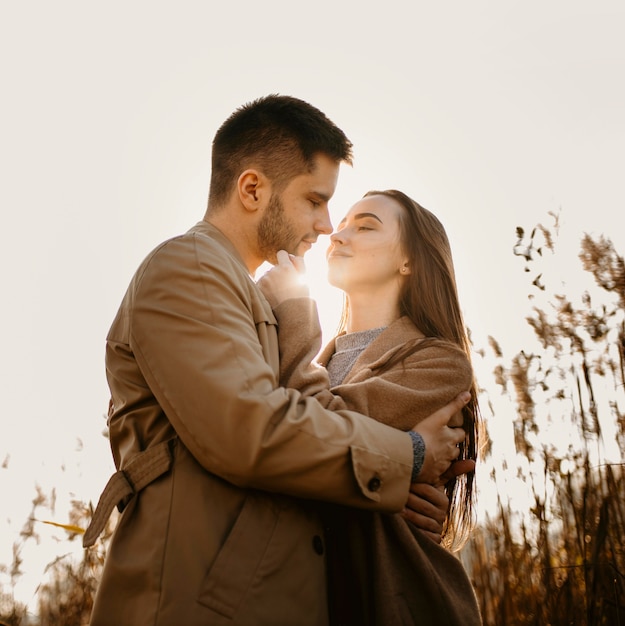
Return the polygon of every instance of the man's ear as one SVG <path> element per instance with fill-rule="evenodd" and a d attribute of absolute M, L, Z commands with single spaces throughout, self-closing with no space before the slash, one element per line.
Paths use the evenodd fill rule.
<path fill-rule="evenodd" d="M 241 202 L 247 211 L 254 212 L 263 207 L 271 194 L 270 184 L 266 176 L 256 169 L 246 169 L 239 177 L 237 181 L 237 190 L 239 198 Z"/>

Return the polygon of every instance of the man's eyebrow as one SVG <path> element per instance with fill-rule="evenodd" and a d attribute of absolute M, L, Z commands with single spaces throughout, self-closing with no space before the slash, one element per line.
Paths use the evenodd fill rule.
<path fill-rule="evenodd" d="M 331 198 L 331 195 L 329 195 L 323 192 L 313 190 L 311 193 L 316 197 L 325 202 L 329 202 Z"/>
<path fill-rule="evenodd" d="M 353 218 L 354 220 L 358 220 L 368 218 L 373 218 L 378 221 L 378 222 L 383 223 L 382 221 L 376 214 L 368 212 L 362 212 L 364 213 L 359 213 L 354 216 Z M 339 224 L 343 224 L 346 220 L 346 218 L 343 218 L 339 223 Z"/>

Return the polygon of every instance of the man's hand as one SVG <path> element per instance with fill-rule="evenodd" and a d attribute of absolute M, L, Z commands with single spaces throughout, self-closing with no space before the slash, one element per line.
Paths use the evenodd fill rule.
<path fill-rule="evenodd" d="M 422 468 L 417 478 L 418 482 L 424 483 L 437 484 L 459 454 L 458 444 L 465 440 L 466 434 L 462 428 L 452 428 L 447 425 L 450 420 L 469 400 L 471 396 L 469 392 L 463 392 L 450 403 L 416 425 L 412 430 L 419 433 L 425 442 L 425 457 Z"/>
<path fill-rule="evenodd" d="M 413 524 L 434 541 L 440 544 L 444 522 L 449 508 L 449 501 L 444 491 L 443 484 L 452 478 L 475 470 L 475 460 L 461 460 L 453 463 L 449 469 L 441 478 L 441 484 L 437 486 L 430 485 L 423 483 L 412 483 L 406 507 L 402 512 L 402 516 Z"/>
<path fill-rule="evenodd" d="M 289 255 L 286 251 L 282 250 L 277 252 L 277 264 L 260 278 L 257 284 L 272 307 L 274 309 L 285 300 L 293 298 L 304 297 L 308 297 L 309 293 L 308 287 L 302 281 L 302 276 L 305 272 L 304 262 L 303 258 Z"/>
<path fill-rule="evenodd" d="M 407 520 L 411 522 L 434 541 L 440 544 L 442 535 L 443 526 L 449 506 L 449 502 L 443 488 L 423 483 L 412 483 L 407 503 L 401 514 Z"/>

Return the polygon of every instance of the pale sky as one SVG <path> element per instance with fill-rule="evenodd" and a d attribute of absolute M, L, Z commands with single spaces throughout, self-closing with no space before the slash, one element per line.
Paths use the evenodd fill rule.
<path fill-rule="evenodd" d="M 515 227 L 549 223 L 548 212 L 562 212 L 562 279 L 581 271 L 576 255 L 582 232 L 607 233 L 624 252 L 625 5 L 619 1 L 421 2 L 318 1 L 307 5 L 283 1 L 216 3 L 200 1 L 87 3 L 62 1 L 5 3 L 0 11 L 0 60 L 3 97 L 0 106 L 0 162 L 2 169 L 3 244 L 0 248 L 0 272 L 5 295 L 2 318 L 0 462 L 8 457 L 8 467 L 0 470 L 3 510 L 0 519 L 0 564 L 24 522 L 36 483 L 85 500 L 96 499 L 113 468 L 106 440 L 101 436 L 108 399 L 103 360 L 105 336 L 136 265 L 161 240 L 185 231 L 203 216 L 210 172 L 210 144 L 216 128 L 239 105 L 270 92 L 308 99 L 344 129 L 355 145 L 355 167 L 343 169 L 331 208 L 335 223 L 368 188 L 399 188 L 440 216 L 451 240 L 466 319 L 478 346 L 493 334 L 511 354 L 524 344 L 528 286 L 520 260 L 512 255 Z M 340 297 L 314 283 L 328 334 L 334 328 Z M 321 241 L 307 260 L 309 273 L 324 278 L 323 251 L 328 241 Z M 513 414 L 497 416 L 500 425 L 510 424 Z"/>

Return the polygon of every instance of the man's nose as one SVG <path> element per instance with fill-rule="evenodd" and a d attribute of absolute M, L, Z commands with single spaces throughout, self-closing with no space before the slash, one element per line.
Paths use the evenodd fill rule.
<path fill-rule="evenodd" d="M 333 229 L 330 217 L 329 210 L 326 210 L 319 218 L 315 224 L 315 228 L 316 232 L 326 235 L 331 234 Z"/>

